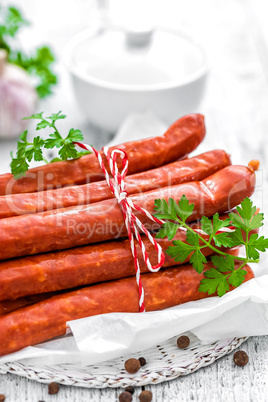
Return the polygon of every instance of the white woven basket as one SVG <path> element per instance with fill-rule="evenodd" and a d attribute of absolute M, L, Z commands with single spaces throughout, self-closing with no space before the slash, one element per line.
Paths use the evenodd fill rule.
<path fill-rule="evenodd" d="M 100 364 L 80 367 L 78 364 L 63 364 L 51 366 L 39 366 L 27 365 L 19 362 L 0 364 L 0 373 L 10 373 L 26 377 L 33 380 L 44 383 L 57 382 L 66 385 L 70 385 L 88 388 L 125 387 L 130 385 L 135 386 L 143 386 L 149 384 L 155 384 L 174 379 L 180 376 L 189 374 L 214 362 L 214 361 L 238 348 L 247 338 L 234 338 L 205 345 L 201 345 L 197 338 L 191 334 L 187 334 L 191 339 L 190 347 L 184 350 L 177 349 L 176 341 L 176 337 L 171 339 L 160 345 L 146 350 L 139 354 L 104 362 Z M 142 357 L 146 358 L 147 364 L 139 370 L 138 374 L 132 375 L 128 374 L 124 369 L 124 361 L 130 357 Z"/>

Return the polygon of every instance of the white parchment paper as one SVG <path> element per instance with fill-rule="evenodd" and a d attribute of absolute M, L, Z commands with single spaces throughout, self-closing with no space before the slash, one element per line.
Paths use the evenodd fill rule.
<path fill-rule="evenodd" d="M 221 298 L 215 297 L 188 303 L 161 311 L 141 313 L 113 313 L 76 320 L 68 323 L 69 335 L 32 347 L 28 347 L 18 352 L 0 358 L 0 364 L 12 361 L 23 361 L 29 364 L 53 364 L 78 362 L 82 364 L 94 364 L 122 356 L 128 356 L 136 352 L 141 351 L 187 331 L 191 331 L 204 343 L 240 336 L 268 335 L 268 262 L 265 254 L 260 263 L 252 266 L 256 277 Z M 147 137 L 163 133 L 164 125 L 150 113 L 129 117 L 119 132 L 120 142 L 135 138 L 135 131 L 138 127 L 139 134 L 144 131 Z M 150 126 L 153 130 L 150 136 Z"/>

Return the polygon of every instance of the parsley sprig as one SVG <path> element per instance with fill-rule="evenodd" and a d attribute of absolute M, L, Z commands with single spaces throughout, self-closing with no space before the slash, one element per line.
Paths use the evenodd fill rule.
<path fill-rule="evenodd" d="M 201 219 L 201 229 L 208 236 L 202 236 L 187 224 L 186 220 L 193 214 L 194 204 L 190 204 L 186 196 L 184 194 L 177 204 L 171 197 L 167 203 L 164 199 L 155 200 L 156 217 L 165 221 L 156 236 L 158 238 L 162 238 L 166 237 L 171 241 L 180 227 L 186 228 L 186 243 L 179 240 L 172 241 L 173 245 L 166 250 L 166 253 L 179 262 L 184 262 L 189 255 L 190 257 L 190 262 L 195 270 L 200 274 L 204 271 L 204 264 L 208 261 L 202 251 L 205 247 L 208 247 L 217 254 L 211 257 L 214 267 L 204 272 L 205 277 L 200 284 L 199 291 L 211 294 L 217 293 L 220 296 L 224 295 L 230 288 L 230 286 L 237 287 L 241 285 L 247 272 L 242 268 L 248 263 L 258 263 L 260 256 L 259 252 L 264 252 L 268 247 L 268 239 L 258 235 L 257 233 L 249 234 L 252 230 L 260 228 L 263 224 L 264 215 L 258 212 L 256 208 L 248 197 L 241 202 L 241 207 L 237 207 L 237 213 L 231 212 L 228 218 L 221 220 L 217 212 L 211 220 L 204 215 Z M 232 256 L 221 249 L 244 245 L 246 252 L 246 257 Z M 233 232 L 225 231 L 219 232 L 220 229 L 229 227 L 231 225 L 235 228 Z M 235 263 L 236 259 L 240 264 Z M 217 247 L 221 247 L 220 251 Z"/>
<path fill-rule="evenodd" d="M 22 26 L 27 25 L 28 25 L 28 23 L 22 16 L 19 10 L 14 7 L 10 7 L 5 10 L 2 6 L 0 9 L 0 47 L 5 49 L 9 51 L 11 50 L 10 47 L 7 42 L 9 37 L 13 38 Z"/>
<path fill-rule="evenodd" d="M 8 51 L 8 61 L 19 66 L 28 72 L 28 74 L 34 78 L 36 82 L 36 90 L 39 98 L 44 98 L 52 93 L 52 88 L 57 82 L 57 78 L 51 68 L 55 60 L 55 58 L 50 48 L 46 46 L 38 48 L 30 55 L 26 54 L 21 50 L 16 48 L 17 44 L 15 40 L 18 33 L 23 26 L 27 26 L 30 24 L 24 18 L 19 10 L 14 7 L 7 7 L 9 8 L 0 7 L 0 48 Z"/>
<path fill-rule="evenodd" d="M 19 136 L 20 142 L 18 140 L 16 158 L 11 154 L 12 159 L 11 164 L 11 171 L 15 178 L 17 179 L 25 175 L 29 168 L 29 164 L 32 160 L 39 161 L 43 161 L 46 163 L 78 158 L 83 155 L 90 153 L 87 151 L 78 152 L 75 147 L 74 142 L 83 140 L 83 136 L 80 130 L 71 128 L 68 134 L 65 138 L 60 134 L 56 126 L 56 121 L 67 118 L 60 110 L 59 112 L 48 117 L 44 118 L 42 113 L 35 114 L 24 119 L 35 119 L 40 120 L 35 127 L 37 131 L 47 128 L 52 129 L 52 133 L 49 134 L 49 138 L 44 139 L 39 136 L 34 137 L 32 143 L 27 140 L 28 130 L 26 130 Z M 44 147 L 46 149 L 58 148 L 59 157 L 54 158 L 50 162 L 44 157 L 43 152 Z"/>

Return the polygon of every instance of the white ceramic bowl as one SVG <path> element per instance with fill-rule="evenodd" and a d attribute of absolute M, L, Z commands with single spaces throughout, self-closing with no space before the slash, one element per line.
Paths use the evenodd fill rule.
<path fill-rule="evenodd" d="M 146 32 L 127 32 L 120 30 L 87 30 L 76 35 L 67 45 L 65 49 L 65 61 L 73 82 L 74 91 L 81 109 L 92 123 L 114 133 L 123 121 L 130 113 L 151 110 L 169 125 L 182 115 L 198 111 L 198 107 L 204 92 L 206 79 L 208 70 L 206 54 L 202 47 L 196 44 L 183 34 L 160 28 L 154 31 Z"/>

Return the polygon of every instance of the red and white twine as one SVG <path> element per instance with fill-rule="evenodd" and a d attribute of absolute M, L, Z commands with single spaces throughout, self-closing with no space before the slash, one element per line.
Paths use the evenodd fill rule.
<path fill-rule="evenodd" d="M 154 217 L 146 210 L 133 203 L 125 189 L 125 179 L 128 169 L 128 158 L 126 152 L 119 149 L 115 149 L 110 152 L 108 147 L 104 147 L 103 151 L 107 159 L 112 177 L 111 179 L 105 167 L 101 154 L 91 146 L 77 142 L 73 143 L 83 149 L 94 153 L 98 160 L 101 168 L 104 173 L 106 181 L 112 193 L 117 199 L 118 203 L 121 207 L 130 242 L 136 273 L 136 281 L 138 286 L 139 296 L 139 306 L 140 312 L 145 312 L 144 294 L 144 290 L 142 285 L 140 268 L 135 240 L 135 237 L 141 249 L 144 261 L 148 269 L 152 272 L 157 272 L 164 263 L 165 259 L 164 253 L 161 247 L 142 223 L 135 215 L 133 212 L 135 210 L 143 213 L 151 220 L 162 225 L 163 221 Z M 140 231 L 146 235 L 157 251 L 158 257 L 158 265 L 152 266 L 144 244 L 140 235 Z M 116 161 L 118 156 L 122 159 L 122 169 L 120 173 Z"/>
<path fill-rule="evenodd" d="M 130 242 L 132 254 L 133 255 L 136 274 L 136 281 L 138 286 L 139 296 L 139 304 L 140 312 L 145 312 L 144 294 L 144 290 L 142 285 L 140 268 L 135 240 L 135 237 L 141 249 L 142 253 L 143 259 L 148 269 L 152 272 L 157 272 L 163 266 L 165 259 L 165 255 L 161 247 L 142 223 L 135 215 L 133 212 L 135 210 L 141 212 L 151 220 L 160 224 L 165 222 L 153 216 L 143 208 L 133 203 L 126 190 L 125 189 L 125 182 L 124 180 L 128 171 L 128 158 L 126 152 L 119 149 L 115 149 L 110 152 L 108 147 L 104 147 L 103 151 L 108 163 L 112 177 L 112 179 L 105 167 L 101 154 L 94 147 L 78 142 L 74 142 L 74 144 L 85 150 L 89 151 L 95 154 L 102 170 L 105 176 L 106 181 L 112 193 L 116 198 L 122 210 L 125 224 Z M 157 251 L 158 257 L 158 265 L 152 266 L 144 244 L 140 235 L 140 231 L 146 235 Z M 216 234 L 223 232 L 232 232 L 235 228 L 232 226 L 220 228 Z M 116 161 L 118 156 L 122 158 L 122 169 L 120 173 Z M 203 230 L 199 228 L 193 230 L 200 234 L 207 235 Z M 186 228 L 180 227 L 180 230 L 187 231 Z"/>

